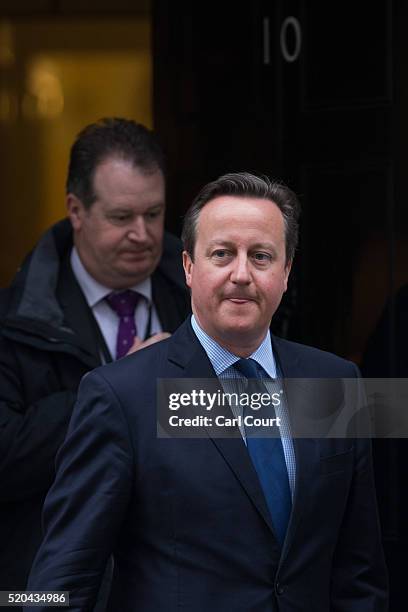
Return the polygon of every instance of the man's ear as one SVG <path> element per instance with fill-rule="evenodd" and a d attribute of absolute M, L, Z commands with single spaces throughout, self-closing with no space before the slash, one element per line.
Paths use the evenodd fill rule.
<path fill-rule="evenodd" d="M 194 264 L 191 258 L 189 253 L 187 251 L 183 251 L 182 256 L 183 266 L 185 274 L 186 282 L 187 286 L 191 289 L 192 276 Z"/>
<path fill-rule="evenodd" d="M 68 193 L 66 197 L 66 204 L 68 216 L 70 219 L 74 231 L 79 231 L 81 228 L 84 216 L 86 212 L 84 206 L 80 200 L 72 193 Z"/>
<path fill-rule="evenodd" d="M 288 281 L 292 266 L 292 264 L 293 260 L 291 260 L 286 264 L 285 269 L 284 288 L 284 293 L 287 289 Z"/>

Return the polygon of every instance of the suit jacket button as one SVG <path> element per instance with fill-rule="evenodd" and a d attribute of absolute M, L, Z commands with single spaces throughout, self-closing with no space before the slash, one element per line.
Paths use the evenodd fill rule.
<path fill-rule="evenodd" d="M 283 595 L 284 591 L 284 588 L 278 581 L 275 586 L 275 591 L 277 595 Z"/>

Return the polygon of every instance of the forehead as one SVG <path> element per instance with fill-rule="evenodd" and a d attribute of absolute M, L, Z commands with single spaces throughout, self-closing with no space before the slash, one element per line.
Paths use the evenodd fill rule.
<path fill-rule="evenodd" d="M 102 161 L 96 166 L 93 177 L 93 187 L 97 200 L 105 201 L 111 203 L 125 201 L 129 203 L 145 202 L 153 202 L 157 204 L 164 203 L 165 186 L 164 177 L 162 171 L 158 169 L 154 169 L 147 171 L 136 166 L 129 160 L 112 157 Z"/>
<path fill-rule="evenodd" d="M 284 238 L 285 229 L 283 216 L 279 208 L 273 201 L 261 198 L 228 195 L 217 197 L 207 203 L 202 209 L 198 218 L 197 231 L 197 239 L 211 235 L 211 239 L 233 239 L 238 240 L 242 237 L 250 237 L 254 239 L 269 236 L 274 239 Z"/>

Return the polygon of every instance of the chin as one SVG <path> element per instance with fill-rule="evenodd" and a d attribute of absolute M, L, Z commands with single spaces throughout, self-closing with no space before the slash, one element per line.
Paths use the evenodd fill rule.
<path fill-rule="evenodd" d="M 221 335 L 229 342 L 233 342 L 235 344 L 239 344 L 243 341 L 250 340 L 258 336 L 259 331 L 254 323 L 241 324 L 224 326 L 221 331 Z"/>
<path fill-rule="evenodd" d="M 112 289 L 117 290 L 124 290 L 134 286 L 146 279 L 149 275 L 149 273 L 138 272 L 132 271 L 120 270 L 115 273 L 111 278 L 109 283 L 108 281 L 103 284 Z"/>
<path fill-rule="evenodd" d="M 142 281 L 152 274 L 155 268 L 151 261 L 147 261 L 143 262 L 138 262 L 139 266 L 132 265 L 124 266 L 118 272 L 123 278 L 136 279 L 133 283 L 134 284 Z"/>
<path fill-rule="evenodd" d="M 258 321 L 253 317 L 249 317 L 241 316 L 239 317 L 231 317 L 225 320 L 225 329 L 229 329 L 238 333 L 243 333 L 247 331 L 252 330 L 257 326 Z"/>

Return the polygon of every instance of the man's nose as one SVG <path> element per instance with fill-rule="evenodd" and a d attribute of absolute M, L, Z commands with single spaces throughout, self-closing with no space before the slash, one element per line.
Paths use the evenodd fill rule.
<path fill-rule="evenodd" d="M 146 226 L 145 220 L 143 216 L 138 216 L 133 222 L 131 228 L 128 233 L 128 237 L 131 241 L 140 243 L 146 241 L 148 237 L 147 235 Z"/>
<path fill-rule="evenodd" d="M 252 280 L 251 276 L 250 265 L 248 258 L 246 254 L 238 255 L 233 262 L 233 266 L 231 274 L 231 281 L 237 284 L 249 284 Z"/>

